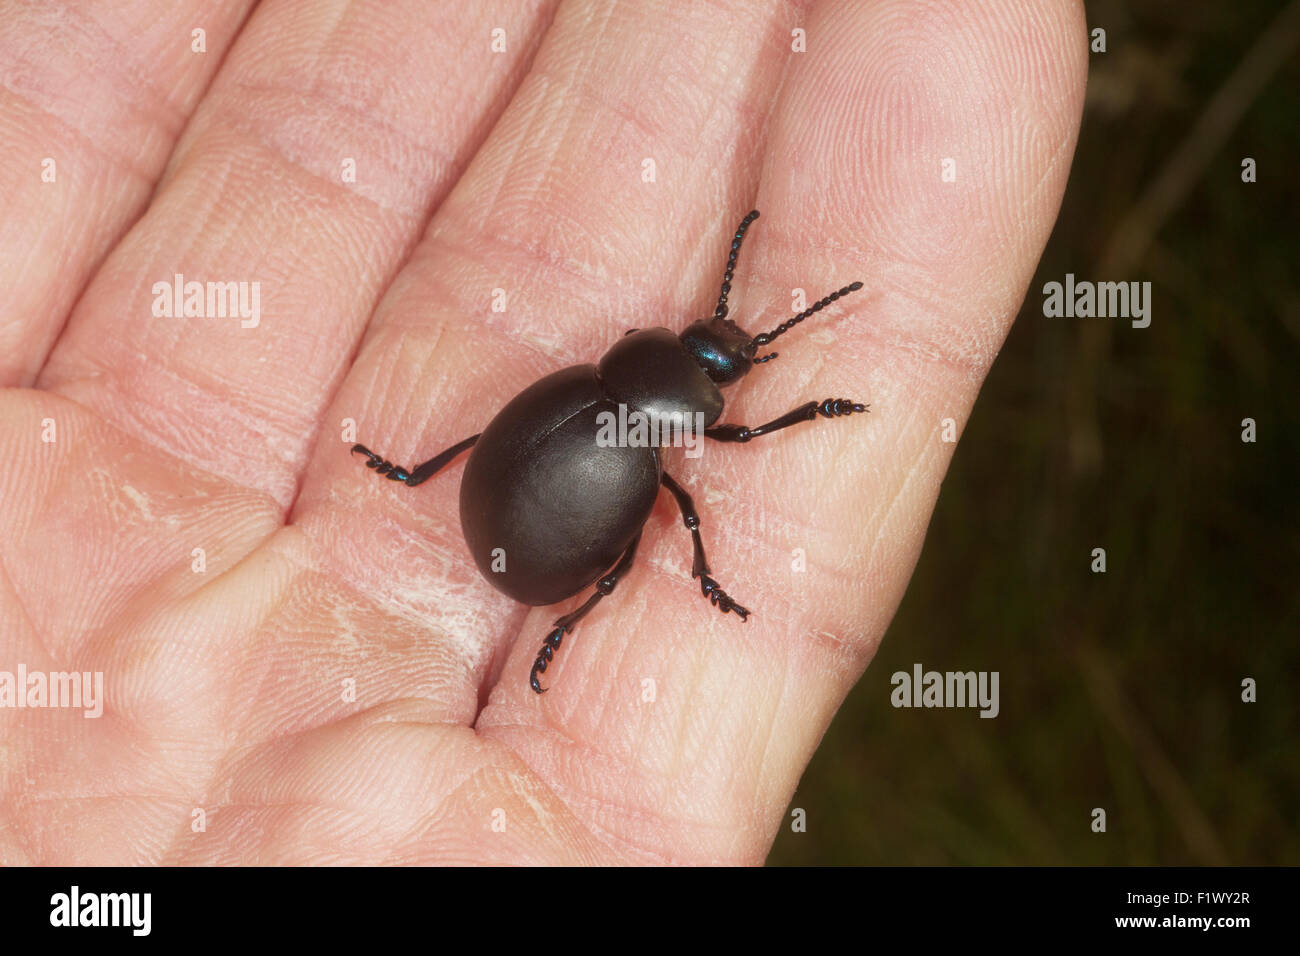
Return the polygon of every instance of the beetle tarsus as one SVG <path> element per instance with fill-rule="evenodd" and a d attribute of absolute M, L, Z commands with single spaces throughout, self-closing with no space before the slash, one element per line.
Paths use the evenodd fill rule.
<path fill-rule="evenodd" d="M 856 403 L 849 399 L 826 399 L 816 407 L 816 412 L 824 417 L 835 417 L 858 413 L 869 412 L 869 404 Z"/>
<path fill-rule="evenodd" d="M 711 603 L 725 613 L 734 611 L 744 623 L 751 611 L 735 602 L 720 586 L 717 581 L 707 574 L 702 574 L 700 576 L 702 594 L 709 599 Z"/>
<path fill-rule="evenodd" d="M 391 480 L 406 482 L 411 475 L 404 469 L 395 465 L 378 455 L 372 452 L 363 445 L 355 444 L 350 451 L 354 454 L 359 452 L 367 456 L 366 466 L 381 475 L 385 475 Z"/>
<path fill-rule="evenodd" d="M 563 625 L 563 618 L 556 622 L 557 626 L 547 637 L 532 667 L 530 674 L 530 686 L 538 694 L 544 693 L 547 689 L 540 686 L 538 675 L 545 672 L 549 663 L 553 658 L 555 650 L 560 647 L 564 634 L 572 630 L 572 624 Z"/>

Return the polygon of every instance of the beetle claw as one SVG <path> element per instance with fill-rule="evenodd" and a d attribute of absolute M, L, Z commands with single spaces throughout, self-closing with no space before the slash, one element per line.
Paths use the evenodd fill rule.
<path fill-rule="evenodd" d="M 720 586 L 717 581 L 707 574 L 701 574 L 700 578 L 702 594 L 709 599 L 711 603 L 725 613 L 734 611 L 742 621 L 746 621 L 751 611 L 735 602 Z"/>
<path fill-rule="evenodd" d="M 572 624 L 566 624 L 562 623 L 563 618 L 546 637 L 530 672 L 530 686 L 538 694 L 544 693 L 547 689 L 540 686 L 538 675 L 545 672 L 549 663 L 553 660 L 555 651 L 560 647 L 564 634 L 572 630 Z"/>

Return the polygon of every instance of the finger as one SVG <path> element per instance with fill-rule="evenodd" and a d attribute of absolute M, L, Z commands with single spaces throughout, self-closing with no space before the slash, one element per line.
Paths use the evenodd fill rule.
<path fill-rule="evenodd" d="M 322 409 L 336 387 L 374 304 L 512 88 L 543 10 L 522 10 L 506 0 L 488 6 L 369 1 L 340 5 L 274 0 L 255 12 L 181 143 L 155 202 L 96 276 L 40 379 L 42 384 L 76 399 L 131 434 L 193 465 L 266 493 L 287 506 Z M 501 57 L 489 53 L 492 26 L 502 26 L 515 41 Z M 183 283 L 198 284 L 195 299 Z M 172 295 L 179 274 L 183 294 Z"/>
<path fill-rule="evenodd" d="M 627 6 L 573 3 L 561 8 L 521 90 L 464 177 L 436 214 L 428 234 L 379 308 L 364 347 L 326 420 L 358 422 L 356 438 L 392 462 L 410 467 L 482 429 L 508 399 L 545 373 L 592 359 L 631 325 L 679 325 L 710 310 L 718 289 L 702 285 L 705 274 L 716 284 L 725 254 L 720 237 L 735 228 L 731 210 L 751 188 L 732 181 L 733 156 L 749 154 L 762 134 L 762 111 L 779 83 L 779 75 L 752 65 L 780 41 L 785 7 L 776 3 L 747 6 L 744 33 L 712 9 L 678 2 L 652 14 Z M 455 501 L 463 464 L 413 489 L 376 479 L 339 443 L 325 443 L 295 508 L 293 523 L 319 542 L 330 572 L 356 601 L 388 611 L 392 634 L 440 642 L 449 663 L 438 672 L 458 679 L 459 712 L 477 713 L 481 688 L 492 680 L 527 610 L 503 597 L 478 575 L 464 545 Z M 532 616 L 527 643 L 542 639 L 541 618 Z M 693 83 L 705 71 L 719 79 L 705 90 Z M 323 544 L 338 541 L 365 543 L 352 547 Z"/>
<path fill-rule="evenodd" d="M 248 11 L 252 0 L 213 6 L 198 0 L 142 0 L 118 3 L 9 4 L 0 17 L 0 138 L 5 144 L 6 162 L 0 169 L 0 235 L 0 387 L 31 384 L 96 265 L 144 209 L 180 133 Z"/>
<path fill-rule="evenodd" d="M 843 395 L 872 403 L 871 416 L 802 425 L 743 446 L 710 447 L 685 483 L 700 504 L 715 577 L 755 615 L 743 626 L 707 607 L 680 582 L 670 589 L 661 570 L 675 563 L 679 582 L 688 567 L 680 527 L 663 501 L 643 540 L 652 581 L 600 606 L 548 676 L 553 688 L 540 703 L 523 685 L 536 649 L 516 646 L 479 728 L 510 744 L 564 801 L 619 848 L 677 861 L 760 861 L 804 767 L 839 704 L 874 652 L 909 579 L 952 447 L 939 440 L 941 419 L 963 420 L 1019 304 L 1056 214 L 1077 133 L 1086 68 L 1082 13 L 1075 4 L 988 2 L 945 6 L 900 0 L 866 5 L 820 4 L 806 19 L 809 53 L 796 59 L 777 106 L 759 203 L 765 215 L 733 314 L 742 325 L 768 301 L 787 301 L 791 285 L 807 287 L 809 299 L 858 278 L 872 286 L 780 340 L 781 359 L 759 367 L 729 400 L 726 421 L 761 422 L 809 399 Z M 946 157 L 955 158 L 957 181 L 943 180 Z"/>

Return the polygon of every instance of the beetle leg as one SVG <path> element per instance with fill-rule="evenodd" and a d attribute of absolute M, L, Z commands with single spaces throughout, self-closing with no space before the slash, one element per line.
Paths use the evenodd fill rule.
<path fill-rule="evenodd" d="M 819 415 L 827 418 L 843 416 L 869 411 L 870 406 L 844 399 L 827 399 L 819 403 L 815 401 L 809 402 L 768 423 L 753 427 L 725 424 L 706 428 L 704 433 L 706 437 L 725 442 L 747 442 L 754 438 L 806 421 L 812 421 Z"/>
<path fill-rule="evenodd" d="M 692 533 L 694 552 L 692 576 L 700 579 L 702 594 L 724 613 L 734 611 L 743 622 L 752 611 L 738 604 L 723 591 L 717 582 L 711 577 L 699 530 L 700 519 L 690 494 L 665 472 L 660 480 L 675 498 L 681 511 L 685 525 Z"/>
<path fill-rule="evenodd" d="M 459 454 L 474 445 L 480 436 L 476 434 L 451 447 L 410 471 L 395 465 L 360 444 L 356 444 L 351 448 L 352 453 L 361 453 L 367 456 L 366 466 L 374 470 L 381 475 L 386 475 L 390 480 L 401 481 L 413 487 L 426 481 L 444 467 Z"/>
<path fill-rule="evenodd" d="M 547 689 L 540 686 L 538 675 L 545 672 L 565 634 L 571 633 L 575 624 L 582 618 L 604 597 L 612 592 L 619 581 L 626 573 L 632 564 L 641 534 L 639 530 L 615 566 L 595 584 L 596 591 L 576 610 L 556 620 L 554 628 L 548 635 L 531 669 L 529 682 L 532 689 L 540 695 Z"/>

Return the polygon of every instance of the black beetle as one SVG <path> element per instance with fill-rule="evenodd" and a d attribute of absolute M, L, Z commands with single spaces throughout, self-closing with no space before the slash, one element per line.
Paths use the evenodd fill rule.
<path fill-rule="evenodd" d="M 689 493 L 661 468 L 660 443 L 612 445 L 597 438 L 606 417 L 631 410 L 654 422 L 700 422 L 705 439 L 742 443 L 797 423 L 867 411 L 869 406 L 842 399 L 811 401 L 761 426 L 714 425 L 725 405 L 721 389 L 739 380 L 755 365 L 777 358 L 776 352 L 756 357 L 756 350 L 841 297 L 863 286 L 857 281 L 829 295 L 767 333 L 751 337 L 728 318 L 728 298 L 738 253 L 748 227 L 760 215 L 755 209 L 742 220 L 732 241 L 716 310 L 711 318 L 695 322 L 679 335 L 663 327 L 630 331 L 595 364 L 571 366 L 542 378 L 513 398 L 484 429 L 408 472 L 357 443 L 350 451 L 366 455 L 366 465 L 387 478 L 415 487 L 430 478 L 462 452 L 473 448 L 460 486 L 460 517 L 465 539 L 482 575 L 502 592 L 528 605 L 549 605 L 568 598 L 594 582 L 596 590 L 583 605 L 556 621 L 530 671 L 530 687 L 542 694 L 539 680 L 567 632 L 613 589 L 628 570 L 661 484 L 674 496 L 694 541 L 693 577 L 700 579 L 702 594 L 723 612 L 734 612 L 744 621 L 751 611 L 737 603 L 711 578 L 699 531 L 699 518 Z"/>

